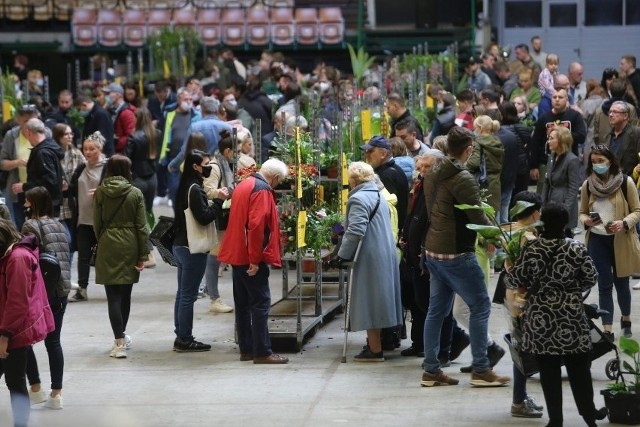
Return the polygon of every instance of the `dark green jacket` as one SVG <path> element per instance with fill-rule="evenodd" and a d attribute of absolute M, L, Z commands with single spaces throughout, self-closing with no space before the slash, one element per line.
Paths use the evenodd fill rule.
<path fill-rule="evenodd" d="M 135 268 L 137 263 L 148 259 L 148 251 L 147 242 L 149 234 L 142 193 L 124 178 L 117 176 L 104 179 L 94 193 L 94 230 L 98 240 L 98 249 L 95 268 L 96 274 L 96 284 L 130 284 L 139 282 L 139 273 Z"/>

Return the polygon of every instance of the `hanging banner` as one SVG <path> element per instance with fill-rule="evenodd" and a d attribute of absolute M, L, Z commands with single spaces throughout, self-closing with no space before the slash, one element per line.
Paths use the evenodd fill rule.
<path fill-rule="evenodd" d="M 341 213 L 346 216 L 347 206 L 347 202 L 349 190 L 348 188 L 343 188 L 341 191 L 341 200 L 340 198 L 341 206 Z"/>
<path fill-rule="evenodd" d="M 367 109 L 361 111 L 361 116 L 362 138 L 363 141 L 367 141 L 372 138 L 371 121 L 371 111 Z"/>
<path fill-rule="evenodd" d="M 307 215 L 306 211 L 303 210 L 298 213 L 297 224 L 297 240 L 296 238 L 298 248 L 305 247 L 306 245 L 305 239 L 306 231 Z"/>

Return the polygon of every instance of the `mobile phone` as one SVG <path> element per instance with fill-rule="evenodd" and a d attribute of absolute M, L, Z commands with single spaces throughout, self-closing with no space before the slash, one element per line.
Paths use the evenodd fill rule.
<path fill-rule="evenodd" d="M 592 220 L 592 221 L 596 222 L 601 221 L 601 218 L 598 212 L 590 212 L 589 215 Z"/>

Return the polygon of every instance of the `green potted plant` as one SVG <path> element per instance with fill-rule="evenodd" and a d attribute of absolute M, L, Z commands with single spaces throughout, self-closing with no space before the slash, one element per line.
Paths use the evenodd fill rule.
<path fill-rule="evenodd" d="M 615 383 L 609 384 L 605 390 L 601 390 L 608 413 L 609 422 L 630 425 L 636 425 L 640 424 L 640 345 L 638 341 L 630 338 L 620 337 L 619 344 L 619 348 L 624 355 L 631 359 L 631 363 L 627 360 L 623 360 L 622 365 L 622 369 L 618 369 L 618 376 Z M 625 375 L 631 377 L 632 381 L 625 381 Z"/>
<path fill-rule="evenodd" d="M 366 52 L 362 46 L 356 51 L 351 44 L 347 44 L 348 49 L 351 61 L 353 75 L 356 80 L 359 87 L 361 87 L 364 81 L 365 74 L 374 62 L 376 58 L 375 56 L 371 56 Z"/>
<path fill-rule="evenodd" d="M 523 234 L 532 229 L 539 226 L 540 222 L 535 223 L 523 228 L 513 231 L 510 228 L 510 224 L 499 224 L 496 218 L 494 209 L 489 205 L 483 201 L 480 206 L 476 205 L 460 204 L 454 206 L 460 210 L 478 209 L 482 210 L 494 225 L 467 224 L 466 227 L 477 232 L 486 243 L 491 243 L 502 248 L 505 251 L 497 257 L 496 262 L 502 262 L 506 258 L 509 262 L 514 263 L 520 254 L 522 247 L 522 238 Z M 514 217 L 534 204 L 524 201 L 518 201 L 510 211 L 510 217 Z"/>

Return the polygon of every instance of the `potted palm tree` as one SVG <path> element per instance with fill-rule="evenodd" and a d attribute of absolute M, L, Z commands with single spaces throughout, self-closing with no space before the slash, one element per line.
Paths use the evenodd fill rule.
<path fill-rule="evenodd" d="M 623 354 L 630 358 L 631 362 L 627 360 L 623 360 L 622 369 L 618 368 L 618 376 L 615 383 L 609 384 L 605 390 L 601 390 L 608 413 L 608 418 L 611 423 L 617 423 L 629 425 L 640 425 L 640 344 L 635 340 L 630 338 L 620 337 L 619 343 L 619 347 Z M 630 381 L 625 380 L 625 375 L 633 379 Z"/>

